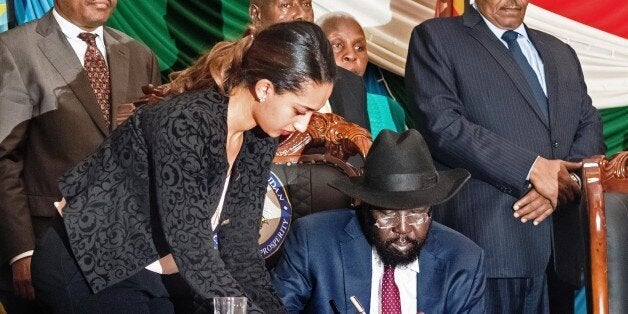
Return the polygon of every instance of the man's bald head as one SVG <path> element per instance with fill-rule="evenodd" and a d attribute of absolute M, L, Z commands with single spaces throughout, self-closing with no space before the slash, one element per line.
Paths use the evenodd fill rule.
<path fill-rule="evenodd" d="M 310 22 L 314 22 L 314 18 L 312 6 L 312 0 L 250 0 L 249 13 L 251 21 L 251 25 L 256 32 L 257 32 L 271 25 L 282 22 L 287 22 L 297 20 L 302 20 Z"/>
<path fill-rule="evenodd" d="M 338 12 L 334 12 L 324 15 L 316 22 L 324 31 L 333 48 L 334 56 L 337 65 L 346 69 L 360 76 L 364 75 L 368 61 L 365 35 L 363 29 L 354 17 L 346 13 Z"/>

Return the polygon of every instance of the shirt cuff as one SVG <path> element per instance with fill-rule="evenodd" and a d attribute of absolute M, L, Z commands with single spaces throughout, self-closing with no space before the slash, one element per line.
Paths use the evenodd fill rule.
<path fill-rule="evenodd" d="M 148 271 L 154 272 L 159 274 L 163 274 L 163 269 L 158 259 L 156 261 L 145 267 L 145 269 L 150 270 Z"/>
<path fill-rule="evenodd" d="M 540 156 L 537 156 L 535 159 L 535 160 L 531 166 L 526 177 L 526 181 L 529 181 L 532 169 L 533 169 L 536 162 Z"/>
<path fill-rule="evenodd" d="M 30 250 L 16 256 L 10 260 L 9 264 L 11 265 L 18 260 L 23 258 L 32 256 L 34 252 L 34 250 Z"/>

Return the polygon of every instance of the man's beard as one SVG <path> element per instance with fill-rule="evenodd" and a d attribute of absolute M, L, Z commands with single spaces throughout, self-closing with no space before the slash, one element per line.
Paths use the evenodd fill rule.
<path fill-rule="evenodd" d="M 404 252 L 400 252 L 391 245 L 402 237 L 407 237 L 404 235 L 400 235 L 385 242 L 377 236 L 375 231 L 377 227 L 374 225 L 375 221 L 369 210 L 360 209 L 356 209 L 356 213 L 362 230 L 368 242 L 373 246 L 374 246 L 382 262 L 386 265 L 394 266 L 401 265 L 407 265 L 413 262 L 417 259 L 421 249 L 422 243 L 420 243 L 416 240 L 407 238 L 405 239 L 412 245 L 410 249 Z"/>
<path fill-rule="evenodd" d="M 379 256 L 383 263 L 386 265 L 396 266 L 401 265 L 405 265 L 409 264 L 413 262 L 418 258 L 418 254 L 420 253 L 421 245 L 418 241 L 406 238 L 406 241 L 412 245 L 408 251 L 402 252 L 394 248 L 392 245 L 394 242 L 405 236 L 400 236 L 389 240 L 384 243 L 384 242 L 375 235 L 374 234 L 372 246 L 374 245 Z"/>

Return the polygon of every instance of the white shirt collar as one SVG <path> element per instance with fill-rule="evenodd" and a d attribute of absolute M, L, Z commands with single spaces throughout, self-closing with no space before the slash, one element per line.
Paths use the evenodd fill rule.
<path fill-rule="evenodd" d="M 494 33 L 496 37 L 503 41 L 501 37 L 507 30 L 499 28 L 492 23 L 484 16 L 482 14 L 478 9 L 476 4 L 471 5 L 476 9 L 483 19 L 487 25 L 490 30 Z M 513 30 L 523 36 L 524 38 L 528 39 L 527 33 L 524 25 L 523 23 Z"/>
<path fill-rule="evenodd" d="M 62 16 L 57 12 L 56 8 L 53 8 L 53 15 L 60 27 L 65 36 L 72 39 L 78 38 L 79 33 L 87 32 L 76 25 Z M 104 40 L 103 35 L 103 26 L 100 26 L 90 33 L 97 35 L 97 38 L 100 38 Z"/>

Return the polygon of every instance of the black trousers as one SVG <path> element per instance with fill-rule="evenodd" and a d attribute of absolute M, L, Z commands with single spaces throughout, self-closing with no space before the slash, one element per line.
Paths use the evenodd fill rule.
<path fill-rule="evenodd" d="M 96 294 L 92 292 L 69 249 L 68 239 L 60 217 L 57 222 L 39 239 L 32 260 L 31 266 L 34 286 L 36 294 L 41 301 L 51 308 L 54 313 L 86 313 L 90 314 L 103 313 L 174 313 L 174 309 L 159 274 L 144 269 L 135 275 L 105 289 Z"/>

